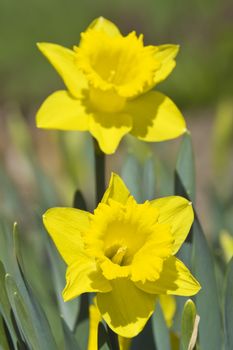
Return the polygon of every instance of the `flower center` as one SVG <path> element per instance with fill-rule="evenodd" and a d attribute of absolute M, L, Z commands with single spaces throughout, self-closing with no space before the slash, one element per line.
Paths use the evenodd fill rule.
<path fill-rule="evenodd" d="M 115 90 L 121 97 L 132 97 L 142 92 L 145 86 L 152 83 L 156 71 L 161 64 L 154 58 L 155 48 L 152 46 L 144 46 L 142 36 L 137 37 L 134 31 L 125 37 L 121 36 L 120 34 L 113 37 L 101 30 L 96 30 L 90 29 L 82 35 L 81 42 L 79 47 L 74 47 L 76 54 L 76 63 L 86 76 L 90 85 L 97 89 L 104 91 L 111 90 Z"/>
<path fill-rule="evenodd" d="M 93 213 L 90 229 L 84 236 L 86 254 L 94 257 L 98 262 L 105 277 L 111 280 L 116 278 L 132 276 L 137 280 L 148 278 L 158 278 L 164 260 L 172 254 L 173 238 L 168 224 L 162 224 L 158 223 L 159 211 L 148 202 L 141 204 L 137 204 L 133 197 L 130 196 L 124 204 L 111 199 L 104 203 L 100 203 Z"/>
<path fill-rule="evenodd" d="M 115 264 L 117 264 L 121 266 L 125 266 L 126 261 L 124 261 L 127 253 L 127 247 L 125 246 L 118 246 L 116 245 L 111 247 L 106 250 L 105 255 Z"/>

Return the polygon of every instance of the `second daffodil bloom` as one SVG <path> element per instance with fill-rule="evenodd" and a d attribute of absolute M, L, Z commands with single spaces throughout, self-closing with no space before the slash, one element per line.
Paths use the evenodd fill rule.
<path fill-rule="evenodd" d="M 167 97 L 161 93 L 150 90 L 169 75 L 175 66 L 175 60 L 178 50 L 178 45 L 144 46 L 142 34 L 137 38 L 135 31 L 123 37 L 118 28 L 111 22 L 101 17 L 93 22 L 81 36 L 80 44 L 71 50 L 56 44 L 48 43 L 39 43 L 38 47 L 54 67 L 62 78 L 68 90 L 58 91 L 49 96 L 42 105 L 37 114 L 37 126 L 41 128 L 52 129 L 89 131 L 97 140 L 102 151 L 107 154 L 114 153 L 120 141 L 125 134 L 130 133 L 143 141 L 162 141 L 178 137 L 186 131 L 184 118 L 174 103 Z"/>
<path fill-rule="evenodd" d="M 63 292 L 63 297 L 66 302 L 86 292 L 95 292 L 97 306 L 103 318 L 112 330 L 119 335 L 130 338 L 138 334 L 154 311 L 157 298 L 160 294 L 190 296 L 195 294 L 200 290 L 200 285 L 183 263 L 174 256 L 184 241 L 190 229 L 193 219 L 193 210 L 190 202 L 181 197 L 174 196 L 148 201 L 142 204 L 136 202 L 119 176 L 112 174 L 109 186 L 106 191 L 101 202 L 95 210 L 94 214 L 73 208 L 53 208 L 48 210 L 43 217 L 44 224 L 67 265 L 66 286 Z"/>

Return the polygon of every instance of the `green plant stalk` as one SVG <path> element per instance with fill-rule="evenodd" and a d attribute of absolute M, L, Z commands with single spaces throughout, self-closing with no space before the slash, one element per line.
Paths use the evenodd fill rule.
<path fill-rule="evenodd" d="M 95 163 L 95 175 L 96 195 L 96 206 L 98 205 L 102 198 L 105 191 L 105 155 L 101 150 L 96 140 L 94 140 Z"/>
<path fill-rule="evenodd" d="M 94 144 L 95 160 L 95 174 L 96 194 L 96 207 L 97 207 L 99 203 L 100 203 L 106 188 L 105 187 L 105 155 L 101 150 L 96 140 L 94 138 L 93 140 Z M 117 334 L 112 331 L 107 324 L 107 330 L 112 348 L 112 350 L 119 350 L 119 346 Z"/>

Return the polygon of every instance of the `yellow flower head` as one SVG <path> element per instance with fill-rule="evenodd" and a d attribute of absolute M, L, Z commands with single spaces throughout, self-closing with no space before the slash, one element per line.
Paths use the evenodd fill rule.
<path fill-rule="evenodd" d="M 47 43 L 39 43 L 38 47 L 55 68 L 62 78 L 68 90 L 57 91 L 48 97 L 37 112 L 37 127 L 52 129 L 89 131 L 97 140 L 103 152 L 110 154 L 114 152 L 123 136 L 129 132 L 140 139 L 147 141 L 160 141 L 177 137 L 186 131 L 185 122 L 180 112 L 172 101 L 161 93 L 149 90 L 168 76 L 175 66 L 175 57 L 178 51 L 178 45 L 144 46 L 142 34 L 138 38 L 134 31 L 124 37 L 112 22 L 100 17 L 93 22 L 81 36 L 80 44 L 71 50 L 55 44 Z"/>
<path fill-rule="evenodd" d="M 105 193 L 101 202 L 93 214 L 81 210 L 69 208 L 57 208 L 49 209 L 43 216 L 44 223 L 56 246 L 68 266 L 66 276 L 67 283 L 62 295 L 66 302 L 86 292 L 96 292 L 97 306 L 103 318 L 116 333 L 124 337 L 133 337 L 141 331 L 148 319 L 154 311 L 156 299 L 159 294 L 178 295 L 188 296 L 198 293 L 200 285 L 183 263 L 174 256 L 187 236 L 193 220 L 193 212 L 191 204 L 186 199 L 176 196 L 166 197 L 141 204 L 137 204 L 118 175 L 112 174 L 109 186 Z"/>

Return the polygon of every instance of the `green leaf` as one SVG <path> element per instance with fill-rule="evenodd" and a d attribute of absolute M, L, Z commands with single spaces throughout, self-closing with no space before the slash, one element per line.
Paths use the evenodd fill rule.
<path fill-rule="evenodd" d="M 38 341 L 31 316 L 26 304 L 23 299 L 14 280 L 10 274 L 7 274 L 5 278 L 7 292 L 10 302 L 12 308 L 19 328 L 23 335 L 28 345 L 34 350 L 39 349 L 39 341 Z"/>
<path fill-rule="evenodd" d="M 152 327 L 156 345 L 156 349 L 159 350 L 171 350 L 170 342 L 170 338 L 169 331 L 167 327 L 159 302 L 158 301 L 156 308 L 156 309 L 152 317 Z"/>
<path fill-rule="evenodd" d="M 224 313 L 225 343 L 226 350 L 229 350 L 233 349 L 233 334 L 232 330 L 233 320 L 233 258 L 232 258 L 229 263 L 227 269 L 227 271 L 225 281 L 225 286 L 224 307 Z"/>
<path fill-rule="evenodd" d="M 182 321 L 181 336 L 182 346 L 183 350 L 192 350 L 194 347 L 196 343 L 198 327 L 199 319 L 200 319 L 198 315 L 196 313 L 196 308 L 194 302 L 190 299 L 185 303 L 182 316 Z"/>
<path fill-rule="evenodd" d="M 66 323 L 62 316 L 61 320 L 62 322 L 64 336 L 65 344 L 65 350 L 80 350 L 80 348 L 77 343 L 77 342 L 73 333 L 70 329 Z"/>
<path fill-rule="evenodd" d="M 73 203 L 73 207 L 76 208 L 87 211 L 87 207 L 86 202 L 82 193 L 80 190 L 76 190 L 75 194 L 74 195 Z"/>
<path fill-rule="evenodd" d="M 0 350 L 10 350 L 9 344 L 8 341 L 5 330 L 3 318 L 0 315 Z"/>
<path fill-rule="evenodd" d="M 176 171 L 184 187 L 185 188 L 189 198 L 194 202 L 195 202 L 195 176 L 194 157 L 190 133 L 186 133 L 183 137 L 178 155 L 178 157 L 176 167 Z"/>
<path fill-rule="evenodd" d="M 174 194 L 174 188 L 173 173 L 165 163 L 161 161 L 157 156 L 155 159 L 155 164 L 156 184 L 156 197 L 162 197 L 172 195 Z"/>
<path fill-rule="evenodd" d="M 144 200 L 151 200 L 155 198 L 155 191 L 156 183 L 155 172 L 155 168 L 154 159 L 151 157 L 150 157 L 145 160 L 145 161 L 143 169 L 142 179 L 143 199 Z"/>
<path fill-rule="evenodd" d="M 44 311 L 40 304 L 33 293 L 31 287 L 25 278 L 21 269 L 20 268 L 21 277 L 22 275 L 22 280 L 27 291 L 29 299 L 28 306 L 30 310 L 33 320 L 33 324 L 35 325 L 36 333 L 37 331 L 41 349 L 46 343 L 48 348 L 52 350 L 57 348 L 57 346 L 49 324 L 48 320 Z"/>
<path fill-rule="evenodd" d="M 215 273 L 213 258 L 209 248 L 205 237 L 197 217 L 196 217 L 194 222 L 193 229 L 193 273 L 199 282 L 202 288 L 200 292 L 195 296 L 195 300 L 198 314 L 200 315 L 199 336 L 199 340 L 201 349 L 206 349 L 217 350 L 221 349 L 222 343 L 222 334 L 221 313 Z"/>
<path fill-rule="evenodd" d="M 14 228 L 14 245 L 12 248 L 12 242 L 8 243 L 8 246 L 13 250 L 13 254 L 8 253 L 11 258 L 8 263 L 10 273 L 5 280 L 7 294 L 19 329 L 26 340 L 30 342 L 32 349 L 43 348 L 48 348 L 52 350 L 57 348 L 56 344 L 50 329 L 49 323 L 43 310 L 33 294 L 31 288 L 28 283 L 19 264 L 19 260 L 20 254 L 18 245 L 16 244 L 17 240 L 17 230 Z M 22 327 L 21 316 L 21 311 L 24 315 L 24 322 Z M 12 241 L 12 234 L 11 239 Z"/>
<path fill-rule="evenodd" d="M 75 332 L 76 340 L 77 338 L 81 350 L 86 350 L 87 348 L 89 333 L 89 297 L 87 293 L 80 295 L 80 308 L 78 316 L 75 327 Z"/>
<path fill-rule="evenodd" d="M 69 328 L 73 331 L 75 327 L 75 324 L 79 310 L 80 304 L 80 298 L 75 298 L 77 299 L 65 303 L 62 297 L 62 292 L 65 286 L 66 282 L 65 283 L 66 266 L 59 255 L 54 246 L 48 239 L 46 239 L 47 243 L 47 247 L 49 258 L 51 262 L 51 266 L 52 272 L 51 276 L 53 281 L 54 286 L 54 290 L 56 295 L 60 312 L 65 321 Z"/>
<path fill-rule="evenodd" d="M 16 221 L 13 225 L 13 249 L 14 255 L 21 266 L 23 266 L 23 261 L 20 249 L 20 245 L 19 236 L 18 225 Z"/>
<path fill-rule="evenodd" d="M 12 254 L 9 254 L 9 252 L 12 252 L 13 248 L 12 232 L 9 228 L 9 226 L 6 221 L 1 218 L 0 223 L 0 242 L 1 240 L 0 248 L 0 254 L 1 260 L 5 268 L 5 270 L 9 271 L 10 269 L 11 273 L 14 270 L 13 265 L 13 259 L 14 261 Z"/>
<path fill-rule="evenodd" d="M 123 180 L 128 188 L 130 192 L 138 202 L 142 202 L 142 190 L 141 185 L 142 177 L 140 165 L 138 160 L 134 155 L 130 154 L 128 154 L 123 164 L 121 174 Z"/>
<path fill-rule="evenodd" d="M 19 238 L 20 247 L 18 248 L 21 254 L 22 251 L 22 259 L 17 258 L 23 268 L 24 279 L 30 283 L 30 289 L 33 290 L 33 297 L 37 299 L 43 307 L 45 313 L 51 328 L 53 334 L 58 344 L 62 344 L 63 340 L 63 335 L 59 309 L 54 292 L 54 286 L 52 282 L 52 273 L 46 253 L 46 245 L 43 240 L 45 235 L 43 230 L 36 227 L 33 231 L 33 235 L 28 236 L 20 232 Z M 15 281 L 18 283 L 22 284 L 22 276 L 20 275 Z M 22 288 L 21 292 L 26 290 Z M 14 273 L 12 276 L 16 277 Z M 26 293 L 28 295 L 27 290 Z"/>
<path fill-rule="evenodd" d="M 1 261 L 0 262 L 0 308 L 0 312 L 4 319 L 8 329 L 11 337 L 15 347 L 17 339 L 12 322 L 11 315 L 11 307 L 10 303 L 8 299 L 7 293 L 5 287 L 5 270 L 3 265 Z"/>

